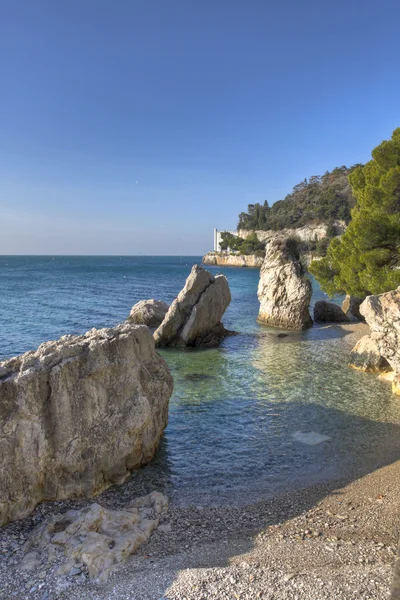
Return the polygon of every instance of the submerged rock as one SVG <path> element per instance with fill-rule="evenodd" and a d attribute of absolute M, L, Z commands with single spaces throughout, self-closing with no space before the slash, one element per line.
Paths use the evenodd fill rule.
<path fill-rule="evenodd" d="M 400 395 L 400 291 L 400 287 L 395 290 L 378 295 L 374 295 L 368 296 L 360 306 L 360 310 L 371 330 L 371 337 L 376 344 L 380 355 L 386 359 L 391 367 L 396 373 L 393 380 L 393 392 Z"/>
<path fill-rule="evenodd" d="M 314 307 L 314 321 L 319 322 L 348 322 L 351 320 L 349 318 L 337 304 L 329 302 L 322 300 L 317 301 Z"/>
<path fill-rule="evenodd" d="M 342 310 L 351 321 L 360 321 L 364 322 L 365 321 L 364 317 L 360 314 L 360 307 L 365 298 L 362 298 L 354 296 L 346 295 L 345 299 L 342 304 Z"/>
<path fill-rule="evenodd" d="M 258 287 L 258 296 L 260 303 L 258 321 L 270 326 L 293 330 L 301 330 L 312 326 L 312 320 L 309 313 L 309 306 L 312 293 L 311 282 L 307 279 L 295 245 L 289 240 L 282 238 L 277 238 L 268 243 L 264 262 L 260 272 L 260 279 Z"/>
<path fill-rule="evenodd" d="M 381 355 L 379 351 L 378 345 L 375 340 L 372 339 L 370 335 L 365 335 L 360 339 L 352 350 L 350 356 L 349 366 L 358 370 L 369 372 L 382 372 L 390 370 L 390 366 L 387 360 L 383 357 Z"/>
<path fill-rule="evenodd" d="M 73 496 L 97 494 L 114 483 L 122 482 L 132 470 L 149 462 L 154 455 L 167 422 L 169 400 L 173 387 L 173 381 L 166 363 L 156 352 L 149 328 L 126 323 L 110 329 L 92 330 L 81 336 L 65 336 L 56 341 L 44 343 L 36 350 L 0 363 L 0 428 L 0 523 L 26 517 L 41 500 L 62 500 Z"/>
<path fill-rule="evenodd" d="M 152 299 L 148 300 L 143 300 L 135 304 L 132 308 L 129 316 L 128 321 L 132 323 L 145 325 L 151 328 L 157 328 L 162 322 L 170 306 L 165 302 Z"/>
<path fill-rule="evenodd" d="M 222 326 L 221 319 L 231 300 L 231 296 L 227 279 L 223 274 L 215 277 L 201 266 L 194 265 L 184 287 L 171 305 L 162 323 L 154 333 L 155 342 L 158 347 L 169 346 L 217 346 L 223 338 L 230 333 Z"/>
<path fill-rule="evenodd" d="M 65 556 L 65 561 L 58 570 L 58 575 L 79 574 L 82 568 L 88 571 L 89 578 L 99 583 L 105 582 L 115 566 L 123 562 L 144 543 L 148 540 L 151 534 L 159 526 L 159 519 L 168 509 L 168 499 L 160 493 L 153 492 L 147 496 L 138 498 L 122 510 L 109 510 L 96 503 L 80 510 L 70 510 L 64 514 L 48 518 L 31 533 L 24 547 L 29 551 L 23 562 L 24 567 L 28 558 L 34 556 L 38 563 L 38 551 L 48 563 L 61 551 Z"/>

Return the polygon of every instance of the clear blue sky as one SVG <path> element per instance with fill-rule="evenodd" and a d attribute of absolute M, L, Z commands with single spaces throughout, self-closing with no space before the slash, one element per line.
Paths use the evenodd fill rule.
<path fill-rule="evenodd" d="M 250 203 L 281 200 L 303 177 L 322 173 L 338 165 L 367 161 L 371 150 L 400 125 L 399 28 L 400 6 L 397 0 L 278 0 L 76 0 L 3 0 L 1 7 L 0 38 L 1 109 L 0 114 L 0 253 L 99 254 L 201 254 L 212 247 L 212 228 L 235 228 L 238 214 Z"/>

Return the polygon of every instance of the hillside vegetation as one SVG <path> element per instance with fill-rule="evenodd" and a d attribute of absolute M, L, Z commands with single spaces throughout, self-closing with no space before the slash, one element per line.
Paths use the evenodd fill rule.
<path fill-rule="evenodd" d="M 341 238 L 335 238 L 330 242 L 325 259 L 310 264 L 310 271 L 319 281 L 323 290 L 329 294 L 344 293 L 362 297 L 372 294 L 378 294 L 397 288 L 400 284 L 400 127 L 394 131 L 390 140 L 384 141 L 372 151 L 372 159 L 365 166 L 357 168 L 349 177 L 356 203 L 352 216 L 351 223 Z"/>
<path fill-rule="evenodd" d="M 331 222 L 335 220 L 342 220 L 348 223 L 351 219 L 351 211 L 355 203 L 348 177 L 351 172 L 361 165 L 355 165 L 351 167 L 341 166 L 321 176 L 313 176 L 303 181 L 294 187 L 292 192 L 282 200 L 276 202 L 270 207 L 267 201 L 262 204 L 248 204 L 248 211 L 240 213 L 239 218 L 238 229 L 251 230 L 279 230 L 287 228 L 299 228 L 312 221 Z"/>

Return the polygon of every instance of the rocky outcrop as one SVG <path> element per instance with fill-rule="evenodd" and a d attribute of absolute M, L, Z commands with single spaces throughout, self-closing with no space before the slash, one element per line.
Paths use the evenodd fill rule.
<path fill-rule="evenodd" d="M 314 311 L 314 321 L 319 322 L 348 322 L 351 320 L 349 318 L 337 304 L 329 302 L 322 300 L 315 302 Z"/>
<path fill-rule="evenodd" d="M 400 287 L 395 290 L 380 295 L 368 296 L 361 305 L 360 310 L 371 330 L 371 336 L 378 346 L 381 355 L 387 359 L 395 372 L 400 373 Z"/>
<path fill-rule="evenodd" d="M 342 304 L 342 309 L 350 321 L 365 321 L 364 317 L 360 314 L 360 307 L 365 298 L 361 298 L 354 296 L 346 295 L 345 299 Z"/>
<path fill-rule="evenodd" d="M 360 310 L 361 314 L 365 319 L 371 330 L 371 337 L 376 344 L 380 355 L 386 359 L 391 367 L 396 373 L 392 384 L 394 393 L 400 394 L 400 287 L 395 290 L 379 295 L 368 296 L 360 306 Z"/>
<path fill-rule="evenodd" d="M 377 343 L 372 339 L 370 335 L 365 335 L 360 339 L 352 350 L 350 356 L 349 366 L 355 369 L 367 372 L 373 372 L 378 373 L 390 371 L 390 366 L 386 359 L 381 356 Z"/>
<path fill-rule="evenodd" d="M 207 265 L 212 265 L 236 267 L 244 267 L 259 268 L 262 266 L 264 258 L 259 256 L 252 255 L 229 254 L 222 252 L 210 252 L 203 257 L 203 263 Z"/>
<path fill-rule="evenodd" d="M 245 239 L 251 234 L 256 233 L 258 240 L 262 242 L 268 242 L 277 238 L 284 238 L 295 237 L 305 242 L 313 242 L 327 237 L 328 229 L 331 225 L 329 223 L 313 222 L 315 223 L 310 222 L 302 227 L 293 229 L 283 229 L 278 231 L 272 230 L 258 230 L 254 231 L 250 230 L 238 230 L 237 232 L 238 236 Z M 333 223 L 335 227 L 337 235 L 341 235 L 346 229 L 346 222 L 338 220 Z"/>
<path fill-rule="evenodd" d="M 228 282 L 225 276 L 221 275 L 215 277 L 201 266 L 194 265 L 184 287 L 171 305 L 160 327 L 153 333 L 157 347 L 170 346 L 198 346 L 205 345 L 209 346 L 218 344 L 227 333 L 220 322 L 223 315 L 231 300 Z"/>
<path fill-rule="evenodd" d="M 150 461 L 156 450 L 167 421 L 169 399 L 172 393 L 173 381 L 166 363 L 156 352 L 153 339 L 148 327 L 124 324 L 111 329 L 92 330 L 81 336 L 65 336 L 56 341 L 44 343 L 36 350 L 0 363 L 0 428 L 0 524 L 27 516 L 41 500 L 62 500 L 73 496 L 97 494 L 112 484 L 122 482 L 132 470 Z"/>
<path fill-rule="evenodd" d="M 137 303 L 132 307 L 128 321 L 135 324 L 142 324 L 152 328 L 157 328 L 162 322 L 170 306 L 165 302 L 152 299 L 147 300 L 143 300 Z"/>
<path fill-rule="evenodd" d="M 294 330 L 300 330 L 312 326 L 312 320 L 309 313 L 309 306 L 312 293 L 311 283 L 306 277 L 295 246 L 291 244 L 289 239 L 277 238 L 268 244 L 263 265 L 261 269 L 258 290 L 260 305 L 258 320 L 262 323 L 271 326 Z"/>
<path fill-rule="evenodd" d="M 70 510 L 64 514 L 50 517 L 33 530 L 25 545 L 25 551 L 28 551 L 21 566 L 22 570 L 34 570 L 34 566 L 54 561 L 61 553 L 65 560 L 58 570 L 57 575 L 66 575 L 87 572 L 89 578 L 97 583 L 105 582 L 116 565 L 122 563 L 144 543 L 148 540 L 153 530 L 158 527 L 160 518 L 168 509 L 168 499 L 156 491 L 148 495 L 137 499 L 121 510 L 109 510 L 96 503 L 80 510 Z"/>

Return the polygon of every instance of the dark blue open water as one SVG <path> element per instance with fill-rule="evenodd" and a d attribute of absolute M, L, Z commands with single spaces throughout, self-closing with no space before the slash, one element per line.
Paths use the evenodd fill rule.
<path fill-rule="evenodd" d="M 343 477 L 357 477 L 400 456 L 400 401 L 391 394 L 390 385 L 375 376 L 356 372 L 346 366 L 348 354 L 355 341 L 354 335 L 337 326 L 320 327 L 278 338 L 277 331 L 256 324 L 258 302 L 256 294 L 259 272 L 251 269 L 208 267 L 213 272 L 224 272 L 228 277 L 233 299 L 224 320 L 226 326 L 240 332 L 238 336 L 227 338 L 220 348 L 200 351 L 162 351 L 174 374 L 175 388 L 170 407 L 170 421 L 159 452 L 152 464 L 133 476 L 148 482 L 149 487 L 161 486 L 180 503 L 237 502 L 273 494 L 283 490 L 322 481 L 327 482 Z M 193 264 L 201 261 L 199 257 L 0 257 L 0 360 L 37 347 L 42 342 L 69 333 L 81 333 L 93 327 L 113 326 L 126 318 L 132 305 L 143 298 L 155 298 L 171 302 L 182 287 Z M 308 443 L 316 440 L 314 434 L 327 437 L 315 446 Z M 316 287 L 313 300 L 323 297 Z"/>

